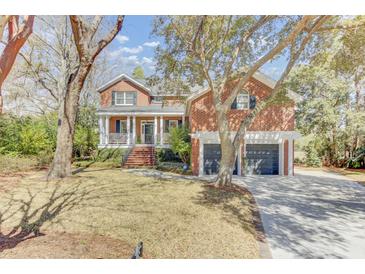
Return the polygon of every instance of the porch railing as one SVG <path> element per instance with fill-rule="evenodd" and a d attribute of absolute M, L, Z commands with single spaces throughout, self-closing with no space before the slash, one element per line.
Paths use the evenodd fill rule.
<path fill-rule="evenodd" d="M 169 144 L 170 142 L 170 133 L 164 133 L 163 136 L 163 143 L 165 144 Z"/>
<path fill-rule="evenodd" d="M 124 133 L 109 133 L 109 144 L 127 144 L 128 134 Z"/>
<path fill-rule="evenodd" d="M 128 137 L 128 133 L 109 133 L 109 140 L 108 144 L 127 144 Z M 139 143 L 136 136 L 136 140 L 134 142 L 132 134 L 130 134 L 130 142 L 131 144 L 136 143 L 136 144 L 140 143 L 145 144 L 154 144 L 154 135 L 148 136 L 144 136 L 142 133 L 141 136 Z M 168 133 L 164 133 L 163 136 L 163 143 L 165 144 L 169 144 L 170 142 L 170 134 Z M 157 143 L 159 146 L 160 142 L 160 134 L 158 134 L 157 137 Z"/>

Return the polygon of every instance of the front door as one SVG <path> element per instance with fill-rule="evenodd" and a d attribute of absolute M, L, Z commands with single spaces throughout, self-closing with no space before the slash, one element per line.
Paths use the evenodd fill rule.
<path fill-rule="evenodd" d="M 142 122 L 142 143 L 145 144 L 153 144 L 154 142 L 154 123 L 152 122 Z"/>

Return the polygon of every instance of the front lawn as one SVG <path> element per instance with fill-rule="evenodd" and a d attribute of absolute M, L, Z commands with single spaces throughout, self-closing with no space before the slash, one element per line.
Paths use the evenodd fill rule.
<path fill-rule="evenodd" d="M 128 258 L 131 254 L 135 245 L 140 241 L 144 242 L 145 257 L 150 258 L 259 258 L 258 234 L 253 223 L 253 211 L 255 207 L 250 193 L 243 194 L 236 192 L 222 192 L 207 186 L 202 182 L 179 179 L 162 179 L 158 177 L 143 176 L 128 170 L 95 168 L 85 170 L 69 179 L 50 182 L 44 182 L 45 172 L 34 172 L 22 177 L 15 183 L 0 179 L 0 258 Z"/>

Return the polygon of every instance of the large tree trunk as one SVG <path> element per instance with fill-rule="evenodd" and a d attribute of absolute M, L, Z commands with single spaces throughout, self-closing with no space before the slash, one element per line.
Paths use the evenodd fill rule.
<path fill-rule="evenodd" d="M 71 165 L 75 128 L 76 118 L 79 105 L 79 99 L 84 80 L 92 66 L 86 65 L 80 65 L 83 67 L 75 73 L 77 73 L 76 79 L 71 75 L 65 95 L 64 100 L 60 107 L 58 117 L 57 144 L 55 154 L 48 175 L 48 179 L 63 178 L 71 175 Z"/>
<path fill-rule="evenodd" d="M 99 25 L 102 20 L 102 16 L 95 16 L 92 24 L 88 24 L 81 16 L 70 16 L 70 20 L 74 39 L 79 58 L 79 66 L 70 76 L 67 85 L 64 99 L 59 111 L 58 129 L 57 136 L 57 146 L 53 161 L 48 174 L 48 179 L 59 178 L 63 178 L 71 175 L 71 166 L 73 143 L 77 111 L 78 111 L 80 94 L 86 78 L 91 70 L 91 67 L 99 53 L 112 41 L 122 28 L 124 16 L 119 15 L 113 29 L 102 39 L 98 42 L 96 46 L 92 46 L 91 42 L 97 30 Z"/>
<path fill-rule="evenodd" d="M 232 185 L 232 175 L 234 170 L 236 154 L 236 150 L 230 138 L 225 135 L 224 136 L 224 137 L 221 136 L 221 159 L 219 171 L 215 184 L 218 187 L 231 187 Z"/>
<path fill-rule="evenodd" d="M 71 113 L 68 109 L 72 106 L 67 107 L 61 106 L 59 111 L 58 118 L 57 144 L 55 154 L 48 175 L 48 179 L 59 178 L 63 178 L 71 175 L 71 165 L 73 145 L 73 140 L 74 136 L 76 115 L 71 115 L 69 116 L 65 113 Z"/>
<path fill-rule="evenodd" d="M 360 111 L 360 99 L 361 87 L 359 78 L 356 75 L 355 80 L 355 109 L 356 113 L 359 113 Z M 359 125 L 357 125 L 355 131 L 354 136 L 354 140 L 352 146 L 352 154 L 356 152 L 356 151 L 360 146 L 359 129 Z"/>
<path fill-rule="evenodd" d="M 234 167 L 236 155 L 236 149 L 232 140 L 230 131 L 225 111 L 221 110 L 217 110 L 217 120 L 219 129 L 219 133 L 221 148 L 221 158 L 219 171 L 215 183 L 216 187 L 232 187 L 232 178 Z"/>

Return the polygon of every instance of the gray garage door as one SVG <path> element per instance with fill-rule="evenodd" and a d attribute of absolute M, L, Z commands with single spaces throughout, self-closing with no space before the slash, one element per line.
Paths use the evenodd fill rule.
<path fill-rule="evenodd" d="M 275 175 L 279 174 L 279 144 L 247 144 L 246 147 L 247 169 L 247 174 Z"/>
<path fill-rule="evenodd" d="M 221 157 L 221 149 L 220 144 L 204 144 L 204 174 L 207 175 L 217 174 L 219 170 L 220 161 Z M 233 173 L 233 174 L 237 175 L 237 162 L 236 160 L 235 169 Z"/>

